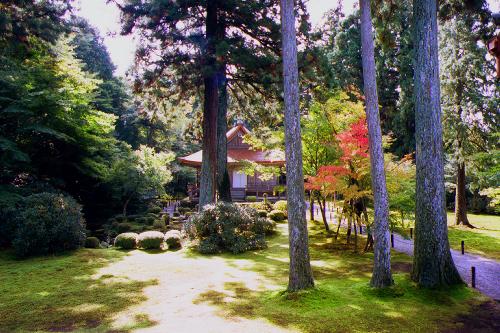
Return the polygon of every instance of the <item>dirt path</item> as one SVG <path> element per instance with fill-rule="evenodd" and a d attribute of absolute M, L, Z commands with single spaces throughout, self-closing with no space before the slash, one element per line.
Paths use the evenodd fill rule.
<path fill-rule="evenodd" d="M 245 280 L 245 287 L 256 291 L 283 288 L 265 279 L 260 275 L 245 268 L 250 264 L 245 260 L 229 262 L 220 257 L 202 257 L 190 258 L 184 250 L 152 254 L 137 250 L 131 252 L 121 261 L 104 268 L 95 276 L 112 275 L 114 279 L 128 279 L 141 281 L 156 280 L 157 284 L 145 289 L 144 293 L 147 298 L 145 302 L 129 308 L 115 318 L 113 326 L 117 328 L 129 325 L 138 314 L 150 321 L 151 325 L 146 328 L 133 329 L 133 332 L 150 333 L 168 332 L 185 333 L 197 332 L 212 333 L 236 332 L 240 333 L 269 332 L 277 333 L 294 331 L 276 326 L 264 319 L 246 319 L 227 315 L 221 310 L 205 302 L 199 301 L 200 295 L 213 293 L 214 299 L 219 293 L 230 294 L 226 287 L 228 283 L 240 283 Z M 234 298 L 230 295 L 222 300 L 231 302 Z"/>
<path fill-rule="evenodd" d="M 495 260 L 465 253 L 463 256 L 460 251 L 458 251 L 451 249 L 452 256 L 456 266 L 462 278 L 471 286 L 471 267 L 476 267 L 476 288 L 484 294 L 496 300 L 500 300 L 500 262 L 495 261 Z M 394 234 L 394 250 L 413 256 L 413 239 L 406 239 L 398 234 Z M 328 223 L 333 227 L 339 225 L 333 212 L 328 211 L 326 215 Z M 314 205 L 315 209 L 319 209 L 318 205 Z M 315 212 L 317 220 L 319 215 Z M 309 210 L 307 213 L 309 219 Z M 346 227 L 343 223 L 342 227 Z"/>

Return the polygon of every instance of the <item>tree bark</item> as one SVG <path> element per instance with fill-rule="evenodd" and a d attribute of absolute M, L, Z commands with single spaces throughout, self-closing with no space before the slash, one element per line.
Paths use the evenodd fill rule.
<path fill-rule="evenodd" d="M 325 210 L 326 210 L 326 200 L 320 196 L 317 198 L 319 204 L 323 222 L 325 227 L 326 232 L 327 231 L 330 231 Z"/>
<path fill-rule="evenodd" d="M 294 0 L 281 0 L 281 24 L 284 85 L 285 127 L 285 151 L 287 164 L 286 171 L 286 177 L 287 189 L 290 263 L 288 291 L 294 291 L 314 287 L 314 282 L 310 262 L 308 246 L 308 236 L 304 190 L 300 118 L 296 34 L 295 27 Z"/>
<path fill-rule="evenodd" d="M 462 161 L 457 163 L 457 171 L 455 203 L 455 221 L 456 225 L 462 224 L 469 227 L 473 227 L 468 220 L 467 216 L 466 195 L 466 186 L 465 163 Z"/>
<path fill-rule="evenodd" d="M 437 29 L 437 5 L 436 0 L 414 0 L 414 25 L 415 57 L 414 80 L 416 139 L 416 207 L 414 253 L 412 278 L 419 286 L 432 288 L 462 283 L 450 253 L 447 231 L 445 204 L 443 154 L 440 99 Z"/>
<path fill-rule="evenodd" d="M 377 85 L 375 68 L 374 47 L 371 17 L 370 0 L 360 0 L 361 16 L 361 28 L 362 62 L 367 123 L 368 129 L 372 188 L 374 199 L 374 213 L 375 213 L 373 230 L 374 250 L 374 263 L 373 272 L 370 284 L 372 287 L 381 288 L 389 286 L 393 284 L 391 272 L 391 250 L 389 242 L 389 226 L 388 219 L 389 215 L 388 200 L 384 167 L 384 158 L 382 146 L 382 138 L 378 105 Z"/>
<path fill-rule="evenodd" d="M 228 99 L 227 88 L 226 65 L 224 59 L 217 64 L 218 70 L 217 78 L 218 80 L 218 97 L 219 99 L 217 121 L 217 187 L 220 201 L 232 202 L 230 187 L 229 173 L 227 167 L 227 139 L 226 135 L 227 129 L 227 117 Z M 226 27 L 225 18 L 221 16 L 218 17 L 217 32 L 217 39 L 219 42 L 225 39 L 225 31 Z"/>
<path fill-rule="evenodd" d="M 218 91 L 215 54 L 215 43 L 217 27 L 217 0 L 208 0 L 206 6 L 207 11 L 206 22 L 206 43 L 204 73 L 204 95 L 203 118 L 202 163 L 201 171 L 199 205 L 201 211 L 205 205 L 210 203 L 214 203 L 216 199 L 216 183 L 217 161 L 217 133 Z"/>

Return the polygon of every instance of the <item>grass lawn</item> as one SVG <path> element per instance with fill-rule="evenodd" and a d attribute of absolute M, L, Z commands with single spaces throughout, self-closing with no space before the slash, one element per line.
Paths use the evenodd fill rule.
<path fill-rule="evenodd" d="M 473 229 L 461 226 L 456 226 L 454 223 L 455 219 L 453 213 L 448 213 L 449 239 L 451 247 L 460 251 L 461 245 L 461 241 L 464 240 L 465 244 L 465 251 L 494 259 L 500 261 L 500 216 L 490 215 L 484 215 L 468 214 L 469 222 L 477 228 Z"/>
<path fill-rule="evenodd" d="M 286 225 L 282 224 L 278 235 L 269 239 L 269 249 L 237 255 L 203 256 L 189 250 L 157 252 L 104 250 L 81 250 L 70 254 L 17 261 L 4 252 L 0 254 L 0 332 L 65 331 L 88 332 L 239 332 L 452 332 L 470 324 L 470 311 L 477 320 L 488 323 L 491 301 L 472 290 L 461 286 L 446 290 L 420 290 L 408 279 L 411 258 L 394 252 L 392 261 L 396 287 L 381 291 L 375 291 L 368 287 L 371 271 L 372 254 L 355 254 L 352 248 L 346 249 L 343 238 L 336 242 L 325 235 L 320 224 L 311 226 L 311 260 L 316 281 L 316 289 L 292 294 L 282 292 L 287 283 L 288 263 L 288 240 L 286 234 Z M 477 311 L 483 304 L 490 304 L 486 311 Z"/>

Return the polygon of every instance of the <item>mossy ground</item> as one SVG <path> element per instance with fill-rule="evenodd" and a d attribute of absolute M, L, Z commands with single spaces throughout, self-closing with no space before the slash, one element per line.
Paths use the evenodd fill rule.
<path fill-rule="evenodd" d="M 468 214 L 469 222 L 476 228 L 472 228 L 461 226 L 456 226 L 454 223 L 454 214 L 450 213 L 448 215 L 448 225 L 450 246 L 455 249 L 460 250 L 461 246 L 461 241 L 464 240 L 465 244 L 465 250 L 469 253 L 477 254 L 486 257 L 500 261 L 500 216 L 490 215 L 486 215 Z"/>
<path fill-rule="evenodd" d="M 285 292 L 288 273 L 288 239 L 286 235 L 287 224 L 280 224 L 278 235 L 269 239 L 269 248 L 237 255 L 202 256 L 191 250 L 147 252 L 137 250 L 126 252 L 111 250 L 81 250 L 70 254 L 17 261 L 4 252 L 0 256 L 0 332 L 64 331 L 87 332 L 196 332 L 200 331 L 235 332 L 426 332 L 453 331 L 462 327 L 456 319 L 467 315 L 487 299 L 464 286 L 441 290 L 421 290 L 409 280 L 410 257 L 393 252 L 392 260 L 396 286 L 380 291 L 374 290 L 368 286 L 371 273 L 373 255 L 360 253 L 363 243 L 360 238 L 358 253 L 341 238 L 337 240 L 324 232 L 321 224 L 311 224 L 310 229 L 311 260 L 317 288 L 293 294 Z"/>

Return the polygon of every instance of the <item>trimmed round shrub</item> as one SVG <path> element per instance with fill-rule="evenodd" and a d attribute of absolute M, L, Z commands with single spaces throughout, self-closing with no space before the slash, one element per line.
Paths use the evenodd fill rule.
<path fill-rule="evenodd" d="M 132 230 L 132 226 L 133 225 L 127 222 L 121 222 L 116 225 L 116 229 L 118 233 L 124 233 Z"/>
<path fill-rule="evenodd" d="M 265 237 L 267 222 L 265 218 L 260 217 L 257 211 L 249 207 L 223 202 L 219 202 L 214 205 L 208 205 L 203 208 L 203 211 L 192 216 L 184 226 L 188 237 L 196 242 L 198 251 L 202 253 L 218 253 L 226 251 L 234 253 L 241 253 L 250 250 L 261 249 L 266 247 Z"/>
<path fill-rule="evenodd" d="M 153 224 L 153 228 L 159 230 L 163 231 L 166 227 L 166 225 L 163 219 L 156 219 Z"/>
<path fill-rule="evenodd" d="M 147 213 L 159 214 L 162 210 L 161 207 L 157 206 L 152 206 L 147 209 Z"/>
<path fill-rule="evenodd" d="M 258 210 L 258 213 L 260 217 L 267 217 L 268 213 L 266 210 Z"/>
<path fill-rule="evenodd" d="M 88 248 L 94 248 L 92 249 L 100 248 L 100 242 L 98 238 L 96 237 L 87 237 L 85 241 L 85 247 Z"/>
<path fill-rule="evenodd" d="M 264 231 L 266 235 L 272 235 L 276 234 L 276 222 L 268 218 L 267 218 L 264 224 Z"/>
<path fill-rule="evenodd" d="M 156 231 L 145 231 L 147 232 L 142 232 L 138 237 L 138 246 L 144 249 L 160 249 L 164 241 L 164 235 L 162 232 Z"/>
<path fill-rule="evenodd" d="M 280 201 L 276 201 L 273 206 L 273 210 L 278 210 L 284 212 L 286 215 L 287 209 L 287 201 L 285 200 L 278 200 Z"/>
<path fill-rule="evenodd" d="M 169 230 L 165 235 L 164 240 L 170 249 L 174 248 L 178 248 L 181 247 L 181 233 L 177 230 Z"/>
<path fill-rule="evenodd" d="M 129 233 L 124 233 L 120 234 L 115 238 L 114 245 L 115 247 L 119 247 L 123 249 L 132 249 L 136 248 L 137 245 L 138 235 L 137 233 L 127 232 Z"/>
<path fill-rule="evenodd" d="M 51 253 L 55 253 L 67 250 L 72 250 L 81 247 L 85 242 L 85 224 L 81 206 L 71 197 L 60 194 L 48 193 L 40 193 L 24 197 L 16 214 L 16 227 L 13 240 L 12 245 L 17 255 L 21 257 L 32 255 L 41 255 Z"/>
<path fill-rule="evenodd" d="M 280 222 L 285 220 L 285 215 L 283 211 L 278 210 L 274 210 L 268 213 L 268 217 L 272 220 L 276 222 Z"/>

